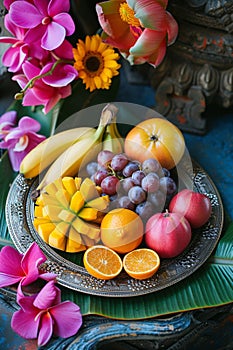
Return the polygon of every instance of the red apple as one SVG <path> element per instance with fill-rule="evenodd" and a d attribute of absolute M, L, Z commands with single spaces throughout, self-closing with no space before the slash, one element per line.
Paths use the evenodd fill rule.
<path fill-rule="evenodd" d="M 211 214 L 211 203 L 209 199 L 206 195 L 199 193 L 193 191 L 188 189 L 184 189 L 175 195 L 172 199 L 169 206 L 169 211 L 179 213 L 185 216 L 185 217 L 189 222 L 192 228 L 198 228 L 205 224 L 208 220 Z"/>
<path fill-rule="evenodd" d="M 184 216 L 178 213 L 169 213 L 168 211 L 165 213 L 158 213 L 154 215 L 147 221 L 145 231 L 145 241 L 147 246 L 157 252 L 161 258 L 170 258 L 175 257 L 182 253 L 188 245 L 191 239 L 191 228 L 189 223 Z"/>

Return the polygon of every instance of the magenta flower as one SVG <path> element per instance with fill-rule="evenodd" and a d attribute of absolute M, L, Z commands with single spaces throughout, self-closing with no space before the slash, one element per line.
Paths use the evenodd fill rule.
<path fill-rule="evenodd" d="M 119 49 L 131 64 L 141 64 L 147 62 L 154 66 L 158 66 L 162 61 L 166 53 L 166 47 L 174 42 L 178 33 L 178 27 L 177 23 L 171 14 L 166 11 L 168 0 L 111 0 L 97 4 L 96 8 L 100 24 L 104 31 L 103 37 L 106 42 Z"/>
<path fill-rule="evenodd" d="M 11 326 L 14 331 L 22 337 L 28 339 L 33 339 L 38 338 L 38 346 L 43 346 L 48 342 L 53 334 L 63 338 L 67 338 L 73 335 L 78 331 L 82 324 L 82 317 L 79 306 L 69 301 L 61 302 L 61 291 L 55 286 L 54 281 L 49 281 L 38 294 L 30 296 L 23 296 L 20 290 L 17 301 L 21 307 L 21 309 L 15 312 L 12 317 Z"/>
<path fill-rule="evenodd" d="M 53 72 L 53 74 L 42 79 L 38 79 L 33 83 L 32 87 L 28 88 L 24 94 L 22 105 L 27 106 L 33 106 L 44 105 L 44 110 L 43 108 L 44 113 L 48 113 L 58 102 L 62 98 L 68 97 L 71 93 L 71 87 L 69 83 L 76 78 L 78 74 L 76 70 L 71 65 L 65 64 L 58 64 L 58 65 Z M 31 62 L 27 61 L 22 66 L 24 74 L 19 74 L 14 76 L 11 80 L 16 80 L 22 89 L 28 84 L 28 82 L 36 76 L 38 76 L 48 71 L 52 67 L 50 63 L 41 69 L 37 66 Z"/>
<path fill-rule="evenodd" d="M 31 35 L 28 30 L 19 27 L 14 24 L 10 19 L 9 14 L 7 14 L 4 19 L 4 24 L 6 28 L 12 35 L 11 37 L 3 36 L 5 37 L 0 37 L 0 43 L 12 44 L 8 49 L 7 49 L 3 55 L 2 60 L 3 64 L 7 67 L 10 72 L 16 72 L 20 71 L 24 62 L 28 59 L 32 57 L 36 58 L 40 60 L 44 60 L 49 56 L 49 52 L 41 48 L 40 43 L 41 37 L 36 37 Z"/>
<path fill-rule="evenodd" d="M 9 157 L 14 171 L 18 171 L 20 167 L 20 164 L 24 157 L 36 146 L 45 139 L 45 136 L 36 133 L 40 130 L 41 126 L 39 122 L 29 117 L 25 116 L 25 117 L 21 118 L 18 124 L 18 127 L 13 128 L 8 131 L 3 140 L 0 144 L 0 148 L 4 149 L 8 149 Z"/>
<path fill-rule="evenodd" d="M 0 139 L 3 139 L 9 132 L 9 130 L 15 126 L 17 118 L 17 112 L 15 111 L 11 111 L 4 113 L 0 118 Z"/>
<path fill-rule="evenodd" d="M 20 282 L 23 286 L 28 285 L 40 278 L 48 281 L 52 279 L 55 279 L 56 275 L 52 273 L 48 273 L 42 272 L 39 268 L 41 264 L 47 260 L 45 256 L 40 249 L 38 245 L 34 242 L 24 254 L 19 253 L 16 249 L 10 246 L 6 246 L 1 249 L 0 254 L 0 288 L 12 285 Z"/>
<path fill-rule="evenodd" d="M 62 44 L 66 36 L 72 35 L 75 29 L 74 23 L 71 17 L 68 13 L 70 6 L 69 0 L 50 0 L 49 2 L 46 0 L 34 0 L 34 4 L 24 1 L 16 1 L 11 4 L 9 10 L 10 18 L 15 25 L 19 27 L 29 29 L 29 32 L 37 37 L 41 36 L 41 46 L 46 50 L 54 50 Z"/>

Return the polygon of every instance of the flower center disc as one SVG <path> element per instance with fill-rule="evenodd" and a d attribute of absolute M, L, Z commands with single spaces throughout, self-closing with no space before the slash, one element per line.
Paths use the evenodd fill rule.
<path fill-rule="evenodd" d="M 87 53 L 87 54 L 84 60 L 84 65 L 86 69 L 91 76 L 93 76 L 99 73 L 103 68 L 103 60 L 101 56 L 96 53 Z"/>
<path fill-rule="evenodd" d="M 122 3 L 121 2 L 119 10 L 120 16 L 122 20 L 122 21 L 126 22 L 130 25 L 137 27 L 141 26 L 140 21 L 135 17 L 135 13 L 132 8 L 130 8 L 126 2 Z"/>

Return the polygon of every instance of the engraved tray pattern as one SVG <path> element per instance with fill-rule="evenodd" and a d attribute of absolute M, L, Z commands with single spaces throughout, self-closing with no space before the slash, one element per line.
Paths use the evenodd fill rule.
<path fill-rule="evenodd" d="M 208 222 L 200 229 L 194 231 L 189 245 L 185 251 L 177 257 L 172 259 L 162 259 L 160 267 L 156 274 L 151 278 L 144 280 L 136 280 L 130 277 L 123 271 L 114 279 L 107 281 L 99 280 L 89 275 L 84 267 L 77 265 L 61 256 L 53 248 L 49 246 L 40 238 L 33 225 L 33 220 L 34 204 L 31 198 L 32 191 L 36 189 L 38 182 L 38 178 L 28 180 L 21 175 L 17 176 L 12 185 L 9 192 L 6 205 L 6 219 L 10 235 L 17 249 L 23 254 L 34 240 L 37 242 L 47 257 L 48 260 L 44 263 L 43 268 L 46 271 L 51 271 L 57 274 L 57 279 L 58 283 L 68 288 L 81 292 L 94 295 L 110 297 L 131 297 L 146 294 L 160 290 L 170 286 L 189 276 L 201 266 L 206 261 L 213 251 L 216 246 L 221 234 L 223 223 L 223 207 L 220 196 L 213 182 L 206 172 L 193 161 L 193 177 L 192 179 L 194 190 L 207 195 L 211 201 L 212 209 L 212 213 Z"/>

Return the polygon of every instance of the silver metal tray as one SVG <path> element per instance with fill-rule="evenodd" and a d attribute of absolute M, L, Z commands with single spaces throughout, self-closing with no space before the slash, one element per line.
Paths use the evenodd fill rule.
<path fill-rule="evenodd" d="M 22 175 L 18 175 L 12 185 L 9 192 L 6 205 L 6 219 L 10 235 L 17 249 L 23 254 L 34 240 L 36 241 L 46 255 L 48 260 L 44 265 L 43 269 L 57 273 L 57 280 L 59 284 L 76 291 L 94 295 L 110 297 L 128 297 L 137 296 L 154 292 L 171 286 L 187 277 L 193 273 L 206 261 L 213 251 L 220 237 L 223 224 L 223 207 L 220 196 L 213 182 L 206 172 L 193 161 L 193 175 L 191 180 L 195 190 L 208 196 L 212 205 L 212 213 L 210 219 L 201 229 L 193 230 L 192 240 L 187 248 L 182 254 L 175 258 L 171 259 L 162 259 L 160 267 L 156 274 L 152 277 L 146 280 L 139 281 L 128 276 L 125 272 L 121 272 L 119 276 L 111 280 L 107 281 L 99 280 L 89 275 L 84 267 L 77 265 L 60 254 L 59 251 L 54 249 L 45 243 L 40 237 L 33 226 L 34 204 L 31 198 L 31 194 L 36 188 L 38 184 L 38 178 L 30 179 L 25 179 Z"/>

